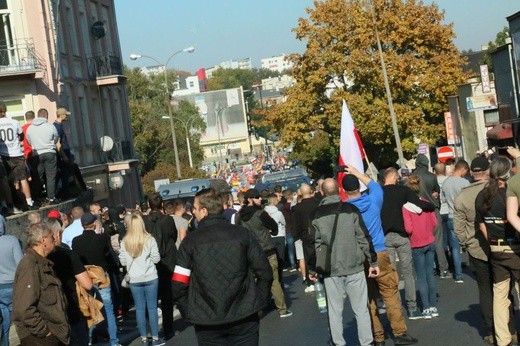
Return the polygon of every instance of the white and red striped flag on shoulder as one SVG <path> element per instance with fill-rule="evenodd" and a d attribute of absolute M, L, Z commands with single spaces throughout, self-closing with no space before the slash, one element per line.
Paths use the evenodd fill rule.
<path fill-rule="evenodd" d="M 342 166 L 348 164 L 353 166 L 360 172 L 364 172 L 363 160 L 365 157 L 365 152 L 360 138 L 347 105 L 345 100 L 343 100 L 342 109 L 342 113 L 340 133 L 340 152 L 338 165 Z M 339 173 L 337 179 L 339 187 L 340 196 L 342 200 L 346 200 L 347 197 L 341 183 L 343 177 L 346 173 Z M 367 189 L 361 182 L 361 190 Z"/>
<path fill-rule="evenodd" d="M 178 265 L 176 265 L 174 269 L 174 272 L 172 276 L 172 281 L 176 281 L 187 285 L 189 284 L 191 274 L 191 270 Z"/>

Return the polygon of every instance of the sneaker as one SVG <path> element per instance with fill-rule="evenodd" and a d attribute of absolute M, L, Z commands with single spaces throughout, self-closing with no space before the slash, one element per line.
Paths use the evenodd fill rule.
<path fill-rule="evenodd" d="M 417 309 L 413 310 L 409 310 L 409 316 L 408 316 L 410 320 L 413 320 L 420 319 L 424 318 L 421 312 Z"/>
<path fill-rule="evenodd" d="M 309 286 L 307 286 L 304 291 L 306 293 L 310 293 L 315 292 L 315 289 L 313 285 Z"/>
<path fill-rule="evenodd" d="M 457 278 L 459 279 L 455 279 L 455 283 L 460 284 L 464 283 L 463 279 L 461 278 Z"/>
<path fill-rule="evenodd" d="M 297 270 L 297 268 L 296 267 L 292 267 L 289 271 L 290 272 L 296 272 Z"/>
<path fill-rule="evenodd" d="M 282 314 L 280 314 L 280 318 L 284 318 L 291 317 L 293 314 L 293 312 L 289 310 L 286 310 L 286 312 Z"/>
<path fill-rule="evenodd" d="M 22 214 L 23 212 L 23 210 L 21 210 L 15 207 L 13 207 L 12 212 L 12 213 L 16 215 L 18 214 Z"/>
<path fill-rule="evenodd" d="M 164 339 L 160 338 L 156 339 L 153 339 L 150 345 L 155 346 L 161 346 L 166 344 L 166 341 Z"/>
<path fill-rule="evenodd" d="M 394 344 L 397 345 L 408 345 L 417 343 L 419 341 L 415 338 L 414 338 L 407 334 L 402 334 L 404 335 L 394 336 Z"/>
<path fill-rule="evenodd" d="M 439 315 L 438 311 L 436 307 L 430 307 L 429 311 L 432 318 L 433 317 L 438 317 Z"/>
<path fill-rule="evenodd" d="M 430 311 L 429 307 L 428 309 L 424 309 L 422 312 L 422 318 L 425 319 L 432 319 L 432 316 L 430 312 Z"/>
<path fill-rule="evenodd" d="M 451 273 L 449 271 L 445 270 L 446 271 L 442 271 L 439 276 L 440 279 L 448 279 L 453 277 Z"/>

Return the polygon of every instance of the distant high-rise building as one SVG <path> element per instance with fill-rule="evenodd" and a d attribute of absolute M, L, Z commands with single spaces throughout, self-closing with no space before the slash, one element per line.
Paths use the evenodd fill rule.
<path fill-rule="evenodd" d="M 280 55 L 267 58 L 261 59 L 261 68 L 268 69 L 272 71 L 275 71 L 280 73 L 285 70 L 290 69 L 294 66 L 293 65 L 289 60 L 285 60 L 287 59 L 287 55 L 285 54 L 280 54 Z"/>
<path fill-rule="evenodd" d="M 229 69 L 246 69 L 251 70 L 252 68 L 251 59 L 249 58 L 245 58 L 241 59 L 235 60 L 230 60 L 222 62 L 212 67 L 208 68 L 205 69 L 207 78 L 211 78 L 212 73 L 218 69 L 220 68 Z"/>

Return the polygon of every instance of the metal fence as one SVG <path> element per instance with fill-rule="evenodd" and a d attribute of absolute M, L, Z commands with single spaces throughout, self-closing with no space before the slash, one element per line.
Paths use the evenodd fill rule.
<path fill-rule="evenodd" d="M 0 44 L 0 73 L 12 73 L 35 70 L 39 70 L 43 68 L 42 60 L 39 58 L 35 50 L 34 43 L 30 40 L 25 39 L 23 40 L 14 40 L 12 44 Z"/>
<path fill-rule="evenodd" d="M 87 58 L 87 62 L 89 79 L 93 80 L 99 77 L 102 77 L 114 75 L 123 75 L 123 68 L 120 56 L 113 54 L 105 54 L 101 55 L 92 56 Z"/>

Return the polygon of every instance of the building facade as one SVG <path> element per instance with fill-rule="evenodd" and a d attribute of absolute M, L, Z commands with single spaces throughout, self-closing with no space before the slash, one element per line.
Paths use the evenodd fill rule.
<path fill-rule="evenodd" d="M 261 68 L 270 69 L 268 70 L 275 71 L 280 73 L 283 71 L 288 69 L 292 69 L 293 65 L 288 59 L 287 61 L 287 55 L 285 54 L 280 54 L 280 55 L 267 58 L 261 59 Z"/>
<path fill-rule="evenodd" d="M 55 110 L 60 107 L 66 107 L 72 113 L 65 127 L 72 151 L 88 185 L 93 188 L 95 200 L 105 200 L 112 204 L 135 205 L 142 195 L 136 160 L 134 155 L 132 135 L 119 38 L 113 0 L 1 0 L 0 5 L 0 92 L 0 100 L 8 105 L 8 115 L 25 124 L 25 111 L 46 108 L 49 113 L 49 123 L 56 119 Z"/>
<path fill-rule="evenodd" d="M 220 68 L 227 69 L 246 69 L 251 70 L 252 68 L 251 58 L 244 58 L 242 59 L 236 59 L 224 61 L 212 67 L 208 68 L 205 69 L 206 74 L 207 78 L 211 78 L 213 72 L 214 72 Z"/>

